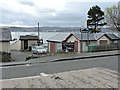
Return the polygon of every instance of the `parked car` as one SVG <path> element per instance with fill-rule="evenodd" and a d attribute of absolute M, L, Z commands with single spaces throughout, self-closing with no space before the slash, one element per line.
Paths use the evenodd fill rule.
<path fill-rule="evenodd" d="M 38 54 L 47 53 L 47 49 L 45 48 L 43 47 L 45 46 L 36 46 L 32 47 L 32 52 L 36 54 Z"/>

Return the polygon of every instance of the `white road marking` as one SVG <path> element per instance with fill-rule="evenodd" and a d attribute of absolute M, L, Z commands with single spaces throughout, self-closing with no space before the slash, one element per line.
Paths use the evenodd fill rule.
<path fill-rule="evenodd" d="M 42 73 L 39 74 L 43 76 L 48 76 L 48 74 Z"/>
<path fill-rule="evenodd" d="M 26 64 L 26 66 L 31 66 L 28 64 Z"/>

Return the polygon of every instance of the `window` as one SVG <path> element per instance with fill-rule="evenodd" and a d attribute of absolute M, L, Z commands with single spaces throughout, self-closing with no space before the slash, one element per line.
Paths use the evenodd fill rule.
<path fill-rule="evenodd" d="M 32 42 L 32 44 L 30 45 L 35 46 L 36 44 L 36 42 Z"/>

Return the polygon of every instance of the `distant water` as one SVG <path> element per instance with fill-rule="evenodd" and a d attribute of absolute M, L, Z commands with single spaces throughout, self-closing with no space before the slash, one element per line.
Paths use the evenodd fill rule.
<path fill-rule="evenodd" d="M 56 35 L 61 33 L 65 33 L 69 34 L 71 32 L 40 32 L 40 37 L 38 38 L 42 38 L 44 43 L 47 43 L 46 39 L 47 40 L 52 37 Z M 15 39 L 19 39 L 21 35 L 38 35 L 38 33 L 36 32 L 11 32 L 12 36 L 12 39 L 17 38 Z"/>
<path fill-rule="evenodd" d="M 38 38 L 42 38 L 44 43 L 47 43 L 46 39 L 47 40 L 52 37 L 58 34 L 63 33 L 69 34 L 72 33 L 80 33 L 78 32 L 40 32 L 40 37 Z M 11 32 L 12 36 L 12 39 L 17 38 L 15 39 L 19 40 L 19 37 L 22 35 L 38 35 L 38 33 L 36 32 Z M 118 32 L 101 32 L 104 33 L 113 33 L 117 35 L 118 37 L 120 34 L 120 32 L 118 35 Z M 12 44 L 14 41 L 11 41 Z"/>

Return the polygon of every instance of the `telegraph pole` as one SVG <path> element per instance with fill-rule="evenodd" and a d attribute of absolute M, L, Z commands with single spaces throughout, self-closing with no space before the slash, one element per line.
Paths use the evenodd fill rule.
<path fill-rule="evenodd" d="M 39 37 L 39 22 L 38 24 L 38 39 Z"/>
<path fill-rule="evenodd" d="M 80 29 L 81 35 L 81 54 L 82 52 L 82 29 Z"/>

